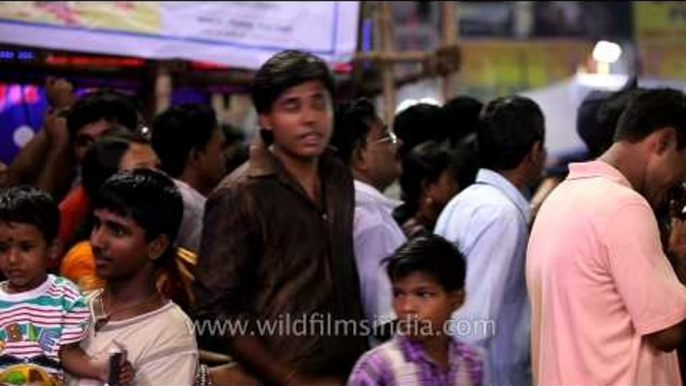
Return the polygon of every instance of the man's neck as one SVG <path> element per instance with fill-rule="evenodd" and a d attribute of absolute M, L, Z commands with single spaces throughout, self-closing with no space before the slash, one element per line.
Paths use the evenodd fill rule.
<path fill-rule="evenodd" d="M 508 170 L 501 170 L 495 171 L 502 176 L 507 180 L 521 192 L 525 192 L 529 187 L 530 182 L 525 173 L 520 167 Z"/>
<path fill-rule="evenodd" d="M 192 188 L 201 194 L 201 195 L 206 196 L 210 193 L 211 189 L 209 189 L 200 177 L 199 174 L 193 171 L 186 167 L 183 172 L 178 179 L 186 183 Z"/>
<path fill-rule="evenodd" d="M 362 182 L 373 187 L 377 190 L 382 193 L 386 190 L 387 187 L 370 178 L 369 178 L 368 174 L 362 171 L 352 168 L 351 171 L 354 179 L 358 181 Z"/>
<path fill-rule="evenodd" d="M 318 172 L 319 158 L 301 159 L 294 157 L 278 149 L 278 147 L 273 147 L 273 153 L 283 166 L 286 171 L 293 177 L 308 194 L 312 199 L 316 201 L 315 188 L 317 184 L 319 176 Z"/>
<path fill-rule="evenodd" d="M 633 145 L 620 142 L 615 144 L 598 159 L 608 164 L 620 172 L 629 182 L 634 190 L 640 190 L 642 183 L 643 170 L 645 166 L 640 154 L 641 153 L 633 150 Z"/>
<path fill-rule="evenodd" d="M 119 280 L 113 279 L 108 280 L 105 289 L 106 292 L 111 301 L 117 304 L 128 304 L 138 302 L 151 297 L 151 295 L 158 291 L 155 285 L 155 279 L 153 274 L 138 274 L 138 275 Z"/>

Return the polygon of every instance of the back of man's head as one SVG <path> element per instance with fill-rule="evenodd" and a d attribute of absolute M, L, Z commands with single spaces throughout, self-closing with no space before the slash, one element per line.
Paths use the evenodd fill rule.
<path fill-rule="evenodd" d="M 137 128 L 138 118 L 136 108 L 129 97 L 117 91 L 108 89 L 104 89 L 89 93 L 79 98 L 69 110 L 66 117 L 69 134 L 72 141 L 75 141 L 80 130 L 85 126 L 102 120 L 117 124 L 133 131 Z"/>
<path fill-rule="evenodd" d="M 407 108 L 396 115 L 393 124 L 393 130 L 398 137 L 402 142 L 400 149 L 400 153 L 403 158 L 416 146 L 425 142 L 432 140 L 440 142 L 446 138 L 446 129 L 443 123 L 442 109 L 435 105 L 424 103 L 420 103 Z"/>
<path fill-rule="evenodd" d="M 309 53 L 297 50 L 285 50 L 274 55 L 262 65 L 255 75 L 251 88 L 252 100 L 258 114 L 269 112 L 277 98 L 288 89 L 309 81 L 320 81 L 333 97 L 335 84 L 334 79 L 326 63 L 320 58 Z"/>
<path fill-rule="evenodd" d="M 86 192 L 89 198 L 93 199 L 97 194 L 101 186 L 108 178 L 117 173 L 120 169 L 121 160 L 133 144 L 149 145 L 149 141 L 144 137 L 136 132 L 131 132 L 122 128 L 114 128 L 104 132 L 103 135 L 96 140 L 86 154 L 82 166 L 82 185 Z"/>
<path fill-rule="evenodd" d="M 446 128 L 446 133 L 452 144 L 455 145 L 462 139 L 472 134 L 476 133 L 480 114 L 483 107 L 483 103 L 477 99 L 467 96 L 457 96 L 441 106 L 444 124 Z"/>
<path fill-rule="evenodd" d="M 662 88 L 641 91 L 632 99 L 620 117 L 615 135 L 615 141 L 626 141 L 632 143 L 640 142 L 654 132 L 669 127 L 675 128 L 677 135 L 677 143 L 680 150 L 686 143 L 686 95 L 680 91 L 674 89 Z"/>
<path fill-rule="evenodd" d="M 372 124 L 378 118 L 375 107 L 371 101 L 365 98 L 352 100 L 343 102 L 337 106 L 335 117 L 335 124 L 331 144 L 336 149 L 336 153 L 346 164 L 350 164 L 355 150 L 358 146 L 364 146 Z"/>
<path fill-rule="evenodd" d="M 135 169 L 131 171 L 119 172 L 108 179 L 101 188 L 94 202 L 94 209 L 105 209 L 125 217 L 130 216 L 145 232 L 146 241 L 150 241 L 161 235 L 167 235 L 170 247 L 174 245 L 183 214 L 183 203 L 181 195 L 176 186 L 170 178 L 159 172 L 148 169 Z"/>
<path fill-rule="evenodd" d="M 498 98 L 488 103 L 484 108 L 481 114 L 478 131 L 478 143 L 481 163 L 482 167 L 498 171 L 514 169 L 523 161 L 536 142 L 543 142 L 545 138 L 544 116 L 539 106 L 531 99 L 519 96 Z"/>
<path fill-rule="evenodd" d="M 152 129 L 152 145 L 161 162 L 163 170 L 172 177 L 177 178 L 183 173 L 190 153 L 193 148 L 202 150 L 212 137 L 213 132 L 219 128 L 215 113 L 211 106 L 194 103 L 186 103 L 171 107 L 159 115 L 153 120 Z"/>

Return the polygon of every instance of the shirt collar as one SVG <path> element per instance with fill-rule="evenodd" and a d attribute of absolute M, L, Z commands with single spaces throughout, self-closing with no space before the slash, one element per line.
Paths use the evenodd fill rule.
<path fill-rule="evenodd" d="M 404 336 L 395 335 L 397 336 L 393 339 L 397 339 L 401 351 L 407 361 L 416 363 L 423 362 L 427 362 L 435 364 L 434 360 L 430 358 L 421 344 L 421 343 L 413 341 Z M 454 364 L 462 355 L 462 351 L 458 342 L 454 338 L 449 338 L 449 363 Z"/>
<path fill-rule="evenodd" d="M 289 179 L 288 174 L 279 161 L 269 148 L 258 135 L 251 144 L 250 149 L 250 154 L 248 174 L 251 177 L 277 176 L 281 178 Z M 319 158 L 319 164 L 320 170 L 325 170 L 330 166 L 333 161 L 333 151 L 328 147 Z"/>
<path fill-rule="evenodd" d="M 390 213 L 399 206 L 402 205 L 402 201 L 395 200 L 385 196 L 378 190 L 372 186 L 364 182 L 358 180 L 354 180 L 354 185 L 356 193 L 361 193 L 366 198 L 365 202 L 371 202 L 375 204 L 380 205 L 387 209 Z"/>
<path fill-rule="evenodd" d="M 506 195 L 511 202 L 515 204 L 515 205 L 522 214 L 528 223 L 530 217 L 530 213 L 529 202 L 519 190 L 509 181 L 500 174 L 494 171 L 487 169 L 480 169 L 476 177 L 476 183 L 487 184 L 496 187 Z"/>
<path fill-rule="evenodd" d="M 568 179 L 571 180 L 586 178 L 601 177 L 607 178 L 619 184 L 632 188 L 631 184 L 625 176 L 618 170 L 609 164 L 599 160 L 580 163 L 571 163 L 569 166 L 570 171 Z"/>

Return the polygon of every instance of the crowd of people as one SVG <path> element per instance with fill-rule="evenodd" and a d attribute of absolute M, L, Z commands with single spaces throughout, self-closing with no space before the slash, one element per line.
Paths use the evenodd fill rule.
<path fill-rule="evenodd" d="M 682 346 L 686 316 L 686 226 L 681 208 L 674 199 L 686 177 L 686 95 L 676 90 L 629 87 L 614 93 L 591 94 L 579 110 L 579 133 L 589 150 L 546 170 L 546 121 L 540 108 L 532 99 L 514 95 L 483 102 L 462 95 L 441 106 L 418 104 L 399 112 L 390 128 L 369 99 L 336 100 L 334 79 L 324 60 L 305 52 L 289 49 L 273 56 L 255 73 L 251 91 L 260 131 L 249 145 L 235 147 L 236 132 L 220 122 L 211 107 L 191 102 L 172 106 L 147 124 L 127 95 L 106 88 L 75 98 L 72 85 L 64 79 L 48 79 L 46 90 L 50 104 L 43 127 L 10 164 L 0 180 L 0 364 L 0 384 L 145 385 L 389 385 L 682 384 L 679 357 L 674 350 Z"/>

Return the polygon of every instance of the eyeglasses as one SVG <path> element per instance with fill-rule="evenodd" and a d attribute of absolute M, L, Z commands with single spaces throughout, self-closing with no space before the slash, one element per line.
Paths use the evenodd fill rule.
<path fill-rule="evenodd" d="M 383 143 L 385 142 L 389 142 L 394 145 L 398 144 L 399 140 L 395 133 L 389 131 L 386 136 L 380 139 L 373 142 L 373 144 Z"/>

